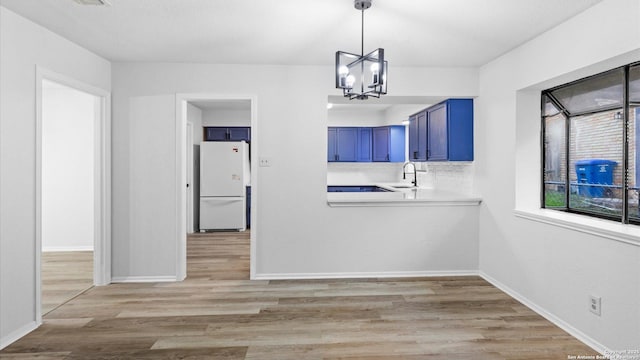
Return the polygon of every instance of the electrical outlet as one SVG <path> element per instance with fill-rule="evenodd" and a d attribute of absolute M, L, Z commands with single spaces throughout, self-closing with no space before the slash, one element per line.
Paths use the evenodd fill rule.
<path fill-rule="evenodd" d="M 600 316 L 601 314 L 601 297 L 593 296 L 595 295 L 590 295 L 589 298 L 589 310 L 596 315 Z"/>
<path fill-rule="evenodd" d="M 259 166 L 262 167 L 270 167 L 271 165 L 271 158 L 265 157 L 260 157 L 259 160 Z"/>

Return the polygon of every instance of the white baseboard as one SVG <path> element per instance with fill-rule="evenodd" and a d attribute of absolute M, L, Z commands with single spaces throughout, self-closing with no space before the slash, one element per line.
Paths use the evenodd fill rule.
<path fill-rule="evenodd" d="M 494 286 L 520 302 L 529 308 L 582 342 L 601 354 L 610 354 L 612 351 L 605 346 L 563 320 L 545 310 L 519 293 L 480 270 L 479 275 Z"/>
<path fill-rule="evenodd" d="M 164 282 L 176 282 L 177 278 L 174 276 L 127 276 L 123 277 L 113 277 L 110 283 L 143 283 Z"/>
<path fill-rule="evenodd" d="M 36 329 L 38 326 L 37 322 L 33 321 L 12 332 L 5 336 L 0 339 L 0 350 L 1 350 L 8 346 L 19 339 Z"/>
<path fill-rule="evenodd" d="M 42 250 L 44 252 L 66 252 L 85 251 L 93 251 L 95 247 L 91 246 L 57 246 L 55 247 L 43 247 Z"/>
<path fill-rule="evenodd" d="M 361 278 L 396 278 L 419 277 L 435 277 L 458 276 L 478 276 L 478 270 L 452 270 L 448 271 L 404 271 L 382 272 L 355 272 L 333 273 L 261 273 L 254 276 L 253 280 L 282 280 L 305 279 L 338 279 Z"/>

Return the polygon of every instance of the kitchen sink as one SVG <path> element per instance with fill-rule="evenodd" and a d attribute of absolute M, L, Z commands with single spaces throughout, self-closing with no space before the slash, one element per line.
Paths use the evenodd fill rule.
<path fill-rule="evenodd" d="M 390 190 L 381 187 L 369 185 L 352 185 L 348 186 L 328 186 L 327 189 L 328 192 L 389 192 Z"/>
<path fill-rule="evenodd" d="M 411 184 L 406 184 L 401 185 L 393 185 L 391 186 L 392 188 L 401 189 L 414 188 L 415 186 Z"/>

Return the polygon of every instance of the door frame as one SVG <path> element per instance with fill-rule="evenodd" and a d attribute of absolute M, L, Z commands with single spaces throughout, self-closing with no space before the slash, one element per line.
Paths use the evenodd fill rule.
<path fill-rule="evenodd" d="M 187 231 L 186 218 L 186 188 L 187 156 L 186 151 L 187 133 L 187 105 L 188 101 L 211 100 L 250 100 L 251 114 L 251 165 L 251 184 L 252 188 L 251 207 L 250 258 L 250 279 L 254 279 L 256 272 L 256 250 L 258 222 L 258 147 L 257 95 L 235 94 L 200 93 L 176 93 L 176 100 L 176 176 L 176 201 L 177 205 L 176 210 L 177 247 L 176 256 L 176 279 L 180 281 L 185 279 L 187 274 L 187 261 L 186 238 Z"/>
<path fill-rule="evenodd" d="M 193 192 L 194 194 L 193 185 L 194 187 L 193 170 L 193 124 L 190 122 L 186 122 L 186 157 L 186 181 L 190 176 L 191 182 L 187 181 L 186 194 L 186 219 L 187 233 L 192 233 L 195 231 L 194 226 L 194 213 L 193 209 L 194 205 Z"/>
<path fill-rule="evenodd" d="M 36 65 L 36 134 L 35 195 L 36 221 L 35 226 L 36 238 L 35 255 L 36 299 L 36 321 L 39 326 L 42 322 L 42 285 L 41 270 L 42 234 L 42 104 L 43 80 L 48 80 L 96 96 L 98 100 L 99 109 L 94 120 L 94 227 L 93 283 L 98 286 L 105 285 L 111 283 L 111 93 L 106 90 L 92 86 L 78 80 Z"/>

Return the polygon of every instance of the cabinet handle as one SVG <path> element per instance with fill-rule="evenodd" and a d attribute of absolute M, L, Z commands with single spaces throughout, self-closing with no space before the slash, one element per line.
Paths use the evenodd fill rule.
<path fill-rule="evenodd" d="M 339 161 L 339 154 L 336 154 L 335 157 L 336 161 Z"/>
<path fill-rule="evenodd" d="M 386 156 L 386 161 L 389 161 L 390 158 L 388 153 Z"/>
<path fill-rule="evenodd" d="M 413 158 L 416 159 L 418 158 L 418 151 L 414 151 L 413 154 Z"/>

